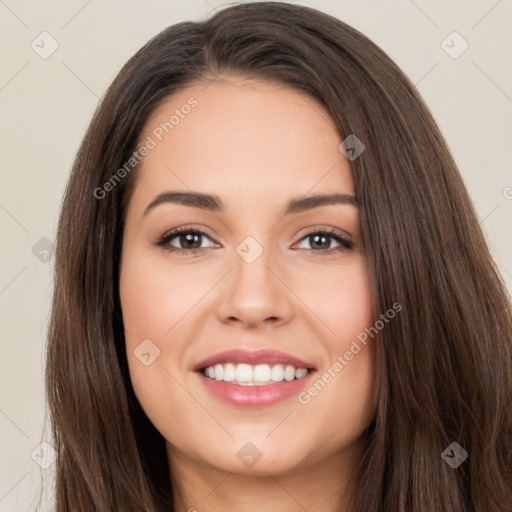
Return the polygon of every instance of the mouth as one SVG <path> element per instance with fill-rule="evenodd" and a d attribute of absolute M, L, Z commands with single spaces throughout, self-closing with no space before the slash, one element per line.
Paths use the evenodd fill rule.
<path fill-rule="evenodd" d="M 313 365 L 291 355 L 272 350 L 250 351 L 238 349 L 217 354 L 204 360 L 194 366 L 194 370 L 199 376 L 201 381 L 209 392 L 215 397 L 231 405 L 246 407 L 260 407 L 270 405 L 288 398 L 297 393 L 304 387 L 317 370 Z"/>

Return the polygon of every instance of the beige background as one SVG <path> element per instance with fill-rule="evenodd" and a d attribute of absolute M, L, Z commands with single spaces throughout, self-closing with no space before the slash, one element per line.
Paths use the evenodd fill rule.
<path fill-rule="evenodd" d="M 45 414 L 43 379 L 44 344 L 50 306 L 53 260 L 44 261 L 49 242 L 54 241 L 62 194 L 77 147 L 101 96 L 126 60 L 151 37 L 172 23 L 202 18 L 224 3 L 212 0 L 177 1 L 78 0 L 38 1 L 0 0 L 0 110 L 1 114 L 0 219 L 1 234 L 0 297 L 1 354 L 0 363 L 0 512 L 36 510 L 33 498 L 41 475 L 51 478 L 53 466 L 43 470 L 35 461 L 51 464 L 51 448 L 37 447 L 44 438 L 42 427 Z M 407 0 L 322 0 L 301 2 L 334 15 L 366 34 L 393 58 L 417 86 L 432 111 L 451 148 L 473 198 L 494 255 L 508 287 L 512 291 L 512 251 L 510 223 L 512 216 L 512 175 L 511 171 L 512 121 L 511 23 L 512 4 L 510 0 L 447 1 Z M 458 58 L 450 57 L 440 44 L 455 30 L 470 44 Z M 39 33 L 47 30 L 60 46 L 45 60 L 31 48 L 31 43 L 42 45 Z M 460 41 L 448 39 L 452 52 L 461 48 Z"/>

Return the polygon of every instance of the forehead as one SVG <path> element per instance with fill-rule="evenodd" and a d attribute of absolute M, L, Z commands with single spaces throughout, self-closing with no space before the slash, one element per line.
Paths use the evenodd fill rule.
<path fill-rule="evenodd" d="M 142 142 L 152 140 L 152 147 L 139 165 L 136 191 L 148 198 L 167 189 L 192 189 L 216 194 L 222 197 L 258 201 L 263 197 L 283 201 L 282 195 L 295 196 L 308 193 L 335 192 L 354 194 L 354 186 L 350 165 L 339 149 L 341 138 L 333 120 L 322 106 L 309 96 L 288 87 L 270 82 L 227 79 L 193 85 L 167 98 L 152 114 L 141 137 Z"/>

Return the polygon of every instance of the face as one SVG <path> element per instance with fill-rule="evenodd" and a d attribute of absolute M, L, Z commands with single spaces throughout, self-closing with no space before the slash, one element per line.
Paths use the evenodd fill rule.
<path fill-rule="evenodd" d="M 150 149 L 142 161 L 127 212 L 123 242 L 120 289 L 130 375 L 137 398 L 152 423 L 166 439 L 170 458 L 224 471 L 281 474 L 340 457 L 355 444 L 373 417 L 372 397 L 374 353 L 371 342 L 354 350 L 354 341 L 373 321 L 369 278 L 361 238 L 360 219 L 349 162 L 338 148 L 342 141 L 329 114 L 310 98 L 280 85 L 231 79 L 187 88 L 167 100 L 153 114 L 140 138 Z M 314 201 L 307 198 L 334 195 L 337 201 Z"/>

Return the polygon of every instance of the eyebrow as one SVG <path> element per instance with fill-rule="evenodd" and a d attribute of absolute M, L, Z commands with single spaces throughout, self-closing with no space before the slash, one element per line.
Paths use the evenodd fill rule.
<path fill-rule="evenodd" d="M 179 191 L 166 191 L 156 196 L 152 202 L 147 207 L 144 212 L 143 216 L 145 216 L 153 209 L 159 205 L 167 203 L 173 203 L 215 212 L 221 211 L 225 206 L 219 196 L 215 195 L 197 192 Z M 356 197 L 346 194 L 335 193 L 329 194 L 317 195 L 291 199 L 287 204 L 282 215 L 297 214 L 315 208 L 327 205 L 340 204 L 353 206 L 359 209 L 359 203 Z"/>

